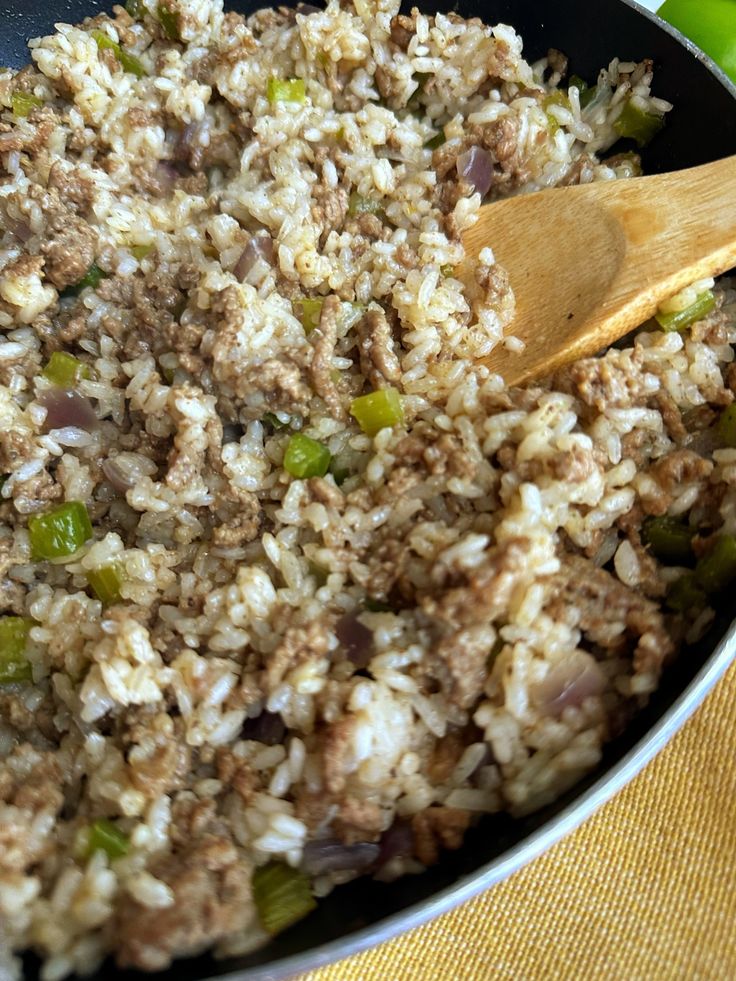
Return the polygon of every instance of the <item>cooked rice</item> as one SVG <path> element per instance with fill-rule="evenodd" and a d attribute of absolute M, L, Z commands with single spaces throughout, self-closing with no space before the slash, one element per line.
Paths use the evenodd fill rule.
<path fill-rule="evenodd" d="M 4 611 L 33 620 L 27 649 L 33 680 L 0 686 L 0 927 L 11 950 L 39 952 L 45 981 L 92 971 L 110 953 L 123 965 L 153 970 L 206 948 L 239 954 L 265 942 L 249 888 L 253 869 L 275 860 L 307 869 L 317 895 L 366 870 L 385 880 L 425 868 L 484 812 L 528 813 L 575 783 L 657 686 L 664 662 L 705 630 L 713 611 L 672 612 L 662 598 L 684 569 L 659 564 L 641 542 L 646 515 L 684 516 L 703 552 L 715 532 L 736 533 L 736 450 L 720 445 L 713 424 L 733 397 L 736 293 L 721 284 L 715 309 L 686 333 L 641 332 L 626 346 L 577 364 L 542 386 L 507 391 L 481 360 L 501 341 L 513 350 L 513 294 L 489 247 L 480 255 L 465 286 L 454 274 L 482 200 L 457 169 L 460 154 L 483 146 L 494 196 L 637 174 L 634 154 L 605 155 L 618 138 L 614 124 L 628 101 L 661 116 L 671 107 L 651 94 L 652 65 L 613 62 L 601 71 L 593 101 L 549 99 L 565 76 L 558 52 L 531 66 L 511 26 L 487 27 L 451 14 L 399 16 L 394 0 L 329 5 L 326 11 L 262 11 L 245 21 L 213 0 L 137 0 L 137 20 L 121 9 L 30 42 L 34 68 L 1 73 L 0 306 L 1 585 Z M 63 561 L 33 561 L 27 520 L 66 501 L 83 501 L 92 519 L 94 540 Z M 283 469 L 285 447 L 296 430 L 324 443 L 348 476 L 296 480 Z M 360 393 L 391 386 L 401 390 L 406 423 L 366 436 L 346 410 Z M 78 418 L 56 419 L 44 366 L 63 349 L 90 369 L 76 384 Z M 128 838 L 128 854 L 115 858 L 89 847 L 90 825 L 104 817 Z M 87 577 L 113 565 L 120 576 L 120 600 L 103 607 Z M 305 80 L 305 102 L 268 102 L 269 78 Z M 144 76 L 123 70 L 114 49 L 97 46 L 94 29 L 140 60 Z M 318 327 L 305 331 L 301 300 L 325 297 Z M 107 278 L 76 295 L 68 293 L 93 260 Z M 43 103 L 25 116 L 12 113 L 19 92 Z M 681 311 L 709 285 L 701 282 L 667 306 Z M 160 10 L 182 40 L 167 39 Z"/>

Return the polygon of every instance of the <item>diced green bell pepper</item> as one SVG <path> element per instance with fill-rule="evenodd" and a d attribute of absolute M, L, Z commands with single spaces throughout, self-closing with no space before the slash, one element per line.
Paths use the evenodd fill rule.
<path fill-rule="evenodd" d="M 654 317 L 660 326 L 665 332 L 682 331 L 704 317 L 714 309 L 715 303 L 715 297 L 712 291 L 706 290 L 698 296 L 694 302 L 683 310 L 671 312 L 657 312 Z"/>
<path fill-rule="evenodd" d="M 56 386 L 67 389 L 73 388 L 80 379 L 88 378 L 90 373 L 87 365 L 68 353 L 59 351 L 53 352 L 48 362 L 42 371 L 42 376 Z"/>
<path fill-rule="evenodd" d="M 629 99 L 624 106 L 620 114 L 613 124 L 613 128 L 621 137 L 634 139 L 639 147 L 647 145 L 656 134 L 664 126 L 664 117 L 644 110 Z"/>
<path fill-rule="evenodd" d="M 272 76 L 268 81 L 267 86 L 267 97 L 269 102 L 273 105 L 280 102 L 292 102 L 302 104 L 306 102 L 306 89 L 304 80 L 299 78 L 287 79 L 280 79 Z"/>
<path fill-rule="evenodd" d="M 308 877 L 304 873 L 281 862 L 273 862 L 255 870 L 252 879 L 253 896 L 260 921 L 266 931 L 272 935 L 278 934 L 313 911 L 317 904 L 312 894 Z"/>
<path fill-rule="evenodd" d="M 708 552 L 699 559 L 695 569 L 695 574 L 697 582 L 707 593 L 712 594 L 720 592 L 736 578 L 736 537 L 728 534 L 718 536 Z"/>
<path fill-rule="evenodd" d="M 660 561 L 675 565 L 685 564 L 692 559 L 692 540 L 696 532 L 678 519 L 664 515 L 645 519 L 642 528 L 642 539 L 646 545 L 650 546 L 652 552 Z"/>
<path fill-rule="evenodd" d="M 85 503 L 74 501 L 62 504 L 48 512 L 29 517 L 28 527 L 33 560 L 49 560 L 67 557 L 78 551 L 92 536 L 92 527 Z"/>
<path fill-rule="evenodd" d="M 24 617 L 12 616 L 0 617 L 0 685 L 4 685 L 16 683 L 27 683 L 32 681 L 32 671 L 31 666 L 25 656 L 25 652 L 28 636 L 32 621 Z"/>
<path fill-rule="evenodd" d="M 288 473 L 299 479 L 325 475 L 329 467 L 331 455 L 327 447 L 301 433 L 296 433 L 290 438 L 284 457 L 284 467 Z"/>
<path fill-rule="evenodd" d="M 403 410 L 400 396 L 397 390 L 392 388 L 378 390 L 352 400 L 350 411 L 351 415 L 355 418 L 363 432 L 370 436 L 376 435 L 381 429 L 394 426 L 403 422 Z"/>
<path fill-rule="evenodd" d="M 111 860 L 123 857 L 128 853 L 130 845 L 128 836 L 123 832 L 111 821 L 107 819 L 98 819 L 91 824 L 88 831 L 88 843 L 86 853 L 88 857 L 99 851 L 104 851 Z"/>

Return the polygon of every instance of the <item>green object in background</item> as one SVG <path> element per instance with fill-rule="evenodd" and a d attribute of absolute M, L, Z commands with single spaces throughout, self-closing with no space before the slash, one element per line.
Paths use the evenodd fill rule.
<path fill-rule="evenodd" d="M 658 15 L 670 23 L 701 48 L 718 64 L 734 83 L 736 83 L 736 0 L 665 0 L 664 4 L 657 11 Z"/>

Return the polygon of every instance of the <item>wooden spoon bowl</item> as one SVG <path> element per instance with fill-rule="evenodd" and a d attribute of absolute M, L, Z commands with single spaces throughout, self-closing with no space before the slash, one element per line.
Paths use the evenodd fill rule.
<path fill-rule="evenodd" d="M 653 315 L 661 302 L 697 280 L 721 274 L 736 264 L 736 156 L 676 173 L 551 189 L 482 206 L 478 221 L 463 237 L 467 255 L 475 258 L 484 246 L 491 246 L 497 261 L 508 271 L 518 310 L 507 332 L 525 342 L 523 352 L 515 352 L 500 346 L 484 361 L 509 384 L 519 384 L 548 373 L 566 363 L 605 348 Z"/>

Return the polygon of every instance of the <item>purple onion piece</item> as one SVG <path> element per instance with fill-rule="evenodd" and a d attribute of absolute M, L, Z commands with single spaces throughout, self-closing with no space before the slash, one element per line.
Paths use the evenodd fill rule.
<path fill-rule="evenodd" d="M 457 158 L 456 167 L 459 177 L 469 182 L 482 199 L 488 192 L 491 186 L 493 177 L 493 160 L 490 154 L 482 148 L 474 146 Z"/>
<path fill-rule="evenodd" d="M 46 408 L 47 413 L 43 428 L 45 432 L 70 427 L 90 432 L 98 426 L 98 419 L 89 401 L 81 395 L 73 390 L 58 389 L 49 389 L 40 396 L 38 402 Z"/>
<path fill-rule="evenodd" d="M 260 233 L 251 237 L 236 264 L 233 270 L 233 274 L 240 282 L 244 282 L 258 260 L 262 259 L 273 265 L 274 257 L 274 249 L 272 237 L 266 233 Z"/>
<path fill-rule="evenodd" d="M 348 659 L 359 669 L 365 668 L 371 659 L 373 651 L 373 632 L 359 621 L 356 613 L 350 613 L 343 616 L 336 624 L 335 633 Z"/>
<path fill-rule="evenodd" d="M 115 459 L 106 458 L 102 463 L 101 468 L 106 479 L 112 486 L 115 490 L 124 495 L 130 489 L 135 485 L 135 481 L 131 475 L 123 471 Z"/>
<path fill-rule="evenodd" d="M 296 9 L 297 13 L 305 15 L 311 15 L 311 14 L 323 12 L 323 8 L 318 7 L 314 5 L 307 3 L 298 3 Z"/>
<path fill-rule="evenodd" d="M 286 727 L 280 714 L 265 710 L 257 717 L 246 719 L 241 731 L 241 738 L 247 740 L 253 740 L 270 746 L 282 743 L 286 732 Z"/>
<path fill-rule="evenodd" d="M 176 140 L 173 151 L 173 155 L 175 160 L 183 162 L 187 162 L 200 127 L 199 123 L 193 122 L 186 125 L 180 132 Z"/>
<path fill-rule="evenodd" d="M 568 706 L 580 706 L 587 697 L 600 694 L 605 688 L 606 680 L 601 668 L 590 654 L 579 650 L 573 652 L 562 661 L 552 667 L 542 681 L 533 686 L 531 692 L 532 700 L 535 705 L 550 715 L 559 715 Z"/>
<path fill-rule="evenodd" d="M 395 858 L 409 858 L 414 852 L 414 835 L 409 823 L 400 819 L 394 822 L 383 834 L 380 841 L 380 850 L 377 863 L 379 867 L 384 865 Z"/>
<path fill-rule="evenodd" d="M 156 166 L 154 175 L 158 185 L 158 193 L 163 197 L 168 196 L 172 192 L 176 180 L 181 176 L 175 164 L 168 160 L 159 160 Z"/>
<path fill-rule="evenodd" d="M 321 875 L 329 872 L 348 871 L 362 872 L 374 864 L 379 857 L 380 849 L 378 844 L 363 842 L 347 845 L 333 839 L 311 841 L 306 844 L 303 851 L 302 868 L 308 874 L 314 876 Z"/>

